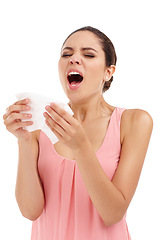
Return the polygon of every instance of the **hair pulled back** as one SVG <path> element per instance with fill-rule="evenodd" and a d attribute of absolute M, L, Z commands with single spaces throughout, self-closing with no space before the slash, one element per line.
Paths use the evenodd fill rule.
<path fill-rule="evenodd" d="M 81 31 L 89 31 L 95 34 L 99 39 L 103 50 L 105 54 L 105 62 L 107 67 L 111 67 L 109 66 L 114 65 L 115 67 L 117 60 L 117 58 L 114 46 L 110 39 L 102 32 L 99 30 L 90 26 L 86 26 L 78 29 L 71 33 L 66 39 L 63 44 L 64 45 L 68 38 L 75 33 Z M 103 93 L 109 89 L 113 80 L 113 75 L 109 81 L 105 81 L 102 91 Z"/>

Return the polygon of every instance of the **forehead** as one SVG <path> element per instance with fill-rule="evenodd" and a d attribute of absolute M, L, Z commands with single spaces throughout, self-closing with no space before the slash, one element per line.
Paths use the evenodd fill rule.
<path fill-rule="evenodd" d="M 95 48 L 100 51 L 102 51 L 102 47 L 99 39 L 95 34 L 89 31 L 80 31 L 78 32 L 77 32 L 71 35 L 66 41 L 62 49 L 66 47 L 79 48 L 91 47 Z"/>

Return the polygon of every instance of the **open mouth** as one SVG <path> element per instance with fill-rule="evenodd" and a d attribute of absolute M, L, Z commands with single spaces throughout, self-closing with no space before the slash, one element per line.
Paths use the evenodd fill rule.
<path fill-rule="evenodd" d="M 73 72 L 73 71 L 69 73 L 67 77 L 68 80 L 70 85 L 75 86 L 79 83 L 81 83 L 83 81 L 83 77 L 80 73 L 76 72 Z"/>

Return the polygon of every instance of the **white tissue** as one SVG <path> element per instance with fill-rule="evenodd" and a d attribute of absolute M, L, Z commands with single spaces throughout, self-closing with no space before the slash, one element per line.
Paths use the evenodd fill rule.
<path fill-rule="evenodd" d="M 24 129 L 29 131 L 30 132 L 40 129 L 49 137 L 53 144 L 54 144 L 59 140 L 47 125 L 46 126 L 44 115 L 43 117 L 43 113 L 47 110 L 45 110 L 45 106 L 51 104 L 49 103 L 54 102 L 57 104 L 70 114 L 72 116 L 74 114 L 70 107 L 66 104 L 60 102 L 42 95 L 33 93 L 26 92 L 24 93 L 20 93 L 16 94 L 17 99 L 20 100 L 27 98 L 31 99 L 29 100 L 31 101 L 27 104 L 31 107 L 31 110 L 25 112 L 32 115 L 32 118 L 29 120 L 33 121 L 33 124 L 30 126 L 26 126 Z M 24 110 L 23 113 L 25 113 Z"/>

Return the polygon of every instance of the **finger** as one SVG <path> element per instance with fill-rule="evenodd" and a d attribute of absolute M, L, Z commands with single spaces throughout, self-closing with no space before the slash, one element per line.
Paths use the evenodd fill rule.
<path fill-rule="evenodd" d="M 9 130 L 11 132 L 15 131 L 21 128 L 23 128 L 29 126 L 33 124 L 33 121 L 25 121 L 27 122 L 17 121 L 15 119 L 14 123 L 11 124 L 6 126 L 7 130 Z"/>
<path fill-rule="evenodd" d="M 60 122 L 59 124 L 54 120 L 56 119 L 52 118 L 53 117 L 48 114 L 49 113 L 44 113 L 45 119 L 46 117 L 46 122 L 50 124 L 49 125 L 53 128 L 51 129 L 55 129 L 59 134 L 64 135 L 65 131 L 65 129 L 61 126 Z"/>
<path fill-rule="evenodd" d="M 70 131 L 70 126 L 71 126 L 69 122 L 67 121 L 61 116 L 50 107 L 52 106 L 46 106 L 46 110 L 47 110 L 49 114 L 45 116 L 49 118 L 47 119 L 51 118 L 51 121 L 54 120 L 54 122 L 55 122 L 64 130 L 69 133 Z M 58 130 L 57 127 L 56 130 Z M 53 123 L 49 123 L 51 124 Z"/>
<path fill-rule="evenodd" d="M 45 120 L 46 125 L 48 126 L 58 139 L 61 140 L 62 139 L 62 135 L 53 128 L 47 120 Z"/>
<path fill-rule="evenodd" d="M 55 112 L 59 115 L 66 121 L 70 124 L 72 124 L 73 120 L 73 118 L 70 114 L 57 104 L 55 103 L 51 103 L 50 106 Z"/>
<path fill-rule="evenodd" d="M 30 101 L 30 99 L 28 98 L 24 98 L 26 99 L 19 100 L 14 103 L 14 104 L 19 105 L 23 105 L 24 103 L 24 105 L 29 103 Z"/>
<path fill-rule="evenodd" d="M 16 120 L 22 120 L 22 119 L 26 120 L 31 118 L 33 116 L 30 114 L 24 113 L 20 113 L 12 112 L 8 117 L 8 118 L 4 120 L 4 124 L 6 125 L 10 124 Z"/>
<path fill-rule="evenodd" d="M 13 112 L 28 111 L 32 108 L 28 105 L 18 105 L 14 104 L 10 106 L 9 106 L 6 113 L 3 115 L 3 119 L 6 120 L 11 113 Z"/>

